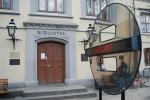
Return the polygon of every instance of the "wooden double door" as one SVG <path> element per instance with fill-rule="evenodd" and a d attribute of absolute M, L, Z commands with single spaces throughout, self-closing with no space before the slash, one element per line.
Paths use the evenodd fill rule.
<path fill-rule="evenodd" d="M 64 64 L 65 60 L 63 59 L 65 59 L 64 55 L 65 53 L 65 49 L 64 44 L 55 42 L 41 42 L 43 43 L 39 43 L 37 49 L 37 72 L 38 76 L 37 74 L 39 84 L 51 84 L 64 83 L 65 73 L 65 62 Z"/>

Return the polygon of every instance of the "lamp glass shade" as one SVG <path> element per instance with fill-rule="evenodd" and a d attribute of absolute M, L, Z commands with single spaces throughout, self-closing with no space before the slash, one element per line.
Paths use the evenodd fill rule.
<path fill-rule="evenodd" d="M 15 34 L 16 27 L 8 26 L 7 25 L 8 31 L 8 33 L 10 37 L 13 37 Z"/>
<path fill-rule="evenodd" d="M 92 25 L 90 23 L 88 29 L 92 29 Z"/>
<path fill-rule="evenodd" d="M 15 31 L 17 27 L 16 26 L 13 19 L 12 18 L 10 23 L 9 21 L 9 25 L 7 27 L 8 31 L 8 35 L 11 37 L 14 37 L 15 35 Z"/>

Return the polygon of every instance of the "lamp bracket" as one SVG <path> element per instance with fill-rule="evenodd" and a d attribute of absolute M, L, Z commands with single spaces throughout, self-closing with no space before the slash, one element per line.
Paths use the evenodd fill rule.
<path fill-rule="evenodd" d="M 6 40 L 11 40 L 13 43 L 13 48 L 15 51 L 15 41 L 23 41 L 21 39 L 17 39 L 14 37 L 10 38 L 12 39 L 8 39 Z"/>
<path fill-rule="evenodd" d="M 85 39 L 81 41 L 77 41 L 83 43 L 84 43 L 84 50 L 87 44 L 88 44 L 89 40 L 85 40 Z"/>
<path fill-rule="evenodd" d="M 23 41 L 20 39 L 16 39 L 10 38 L 12 39 L 8 39 L 6 40 L 15 41 Z"/>

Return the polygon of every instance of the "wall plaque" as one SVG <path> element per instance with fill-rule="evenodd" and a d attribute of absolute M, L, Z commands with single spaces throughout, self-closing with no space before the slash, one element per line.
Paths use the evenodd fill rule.
<path fill-rule="evenodd" d="M 20 65 L 20 52 L 10 52 L 10 54 L 9 65 Z"/>

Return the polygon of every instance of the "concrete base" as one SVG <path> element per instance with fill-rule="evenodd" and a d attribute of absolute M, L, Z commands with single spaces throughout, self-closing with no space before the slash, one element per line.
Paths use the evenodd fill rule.
<path fill-rule="evenodd" d="M 11 83 L 8 83 L 8 89 L 14 88 L 18 88 L 25 87 L 25 83 L 23 82 L 15 82 Z"/>

